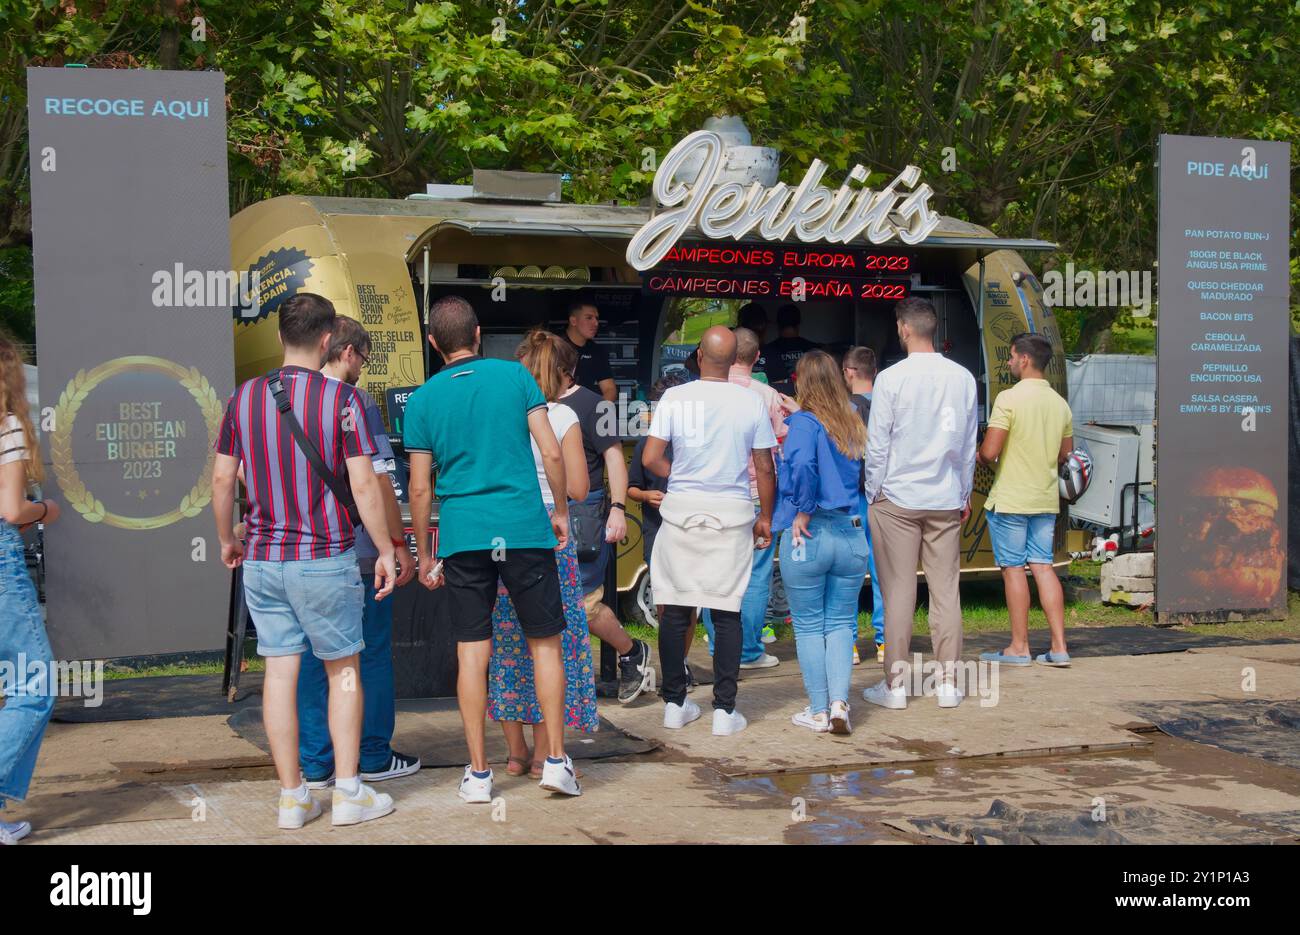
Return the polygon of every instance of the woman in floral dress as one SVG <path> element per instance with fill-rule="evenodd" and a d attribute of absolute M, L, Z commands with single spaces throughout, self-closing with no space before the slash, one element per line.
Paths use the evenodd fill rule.
<path fill-rule="evenodd" d="M 511 600 L 503 587 L 499 587 L 493 618 L 493 650 L 489 670 L 489 716 L 502 724 L 509 748 L 507 771 L 510 775 L 541 774 L 541 762 L 533 759 L 525 739 L 523 725 L 533 726 L 533 751 L 546 750 L 545 726 L 535 692 L 533 661 Z M 545 330 L 530 331 L 516 352 L 522 364 L 533 374 L 548 402 L 548 416 L 564 456 L 568 498 L 580 500 L 587 495 L 589 483 L 580 427 L 573 409 L 554 402 L 578 362 L 571 346 Z M 586 732 L 598 730 L 594 670 L 576 551 L 572 539 L 556 554 L 566 626 L 561 636 L 566 676 L 565 727 Z M 555 507 L 536 444 L 532 445 L 541 494 L 548 511 Z"/>

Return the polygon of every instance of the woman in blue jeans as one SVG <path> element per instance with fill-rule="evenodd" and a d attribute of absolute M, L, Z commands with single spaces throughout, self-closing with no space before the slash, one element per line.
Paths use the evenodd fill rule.
<path fill-rule="evenodd" d="M 778 472 L 778 496 L 771 529 L 781 535 L 780 562 L 793 624 L 797 652 L 809 705 L 791 718 L 794 724 L 817 732 L 850 733 L 848 702 L 859 594 L 868 568 L 867 541 L 858 509 L 860 468 L 866 447 L 866 429 L 853 408 L 834 358 L 818 349 L 804 355 L 797 364 L 798 410 L 785 420 L 789 427 Z"/>
<path fill-rule="evenodd" d="M 12 343 L 0 337 L 0 662 L 7 671 L 4 706 L 0 710 L 0 810 L 8 799 L 24 800 L 28 790 L 42 739 L 53 709 L 56 689 L 50 678 L 53 661 L 34 586 L 26 567 L 21 530 L 37 522 L 48 524 L 59 517 L 59 507 L 52 501 L 29 502 L 26 491 L 42 480 L 42 469 L 28 407 L 21 357 Z M 0 845 L 14 844 L 32 831 L 29 822 L 0 822 Z"/>

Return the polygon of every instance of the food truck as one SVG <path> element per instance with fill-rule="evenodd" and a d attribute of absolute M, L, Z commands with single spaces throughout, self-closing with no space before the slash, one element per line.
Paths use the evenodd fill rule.
<path fill-rule="evenodd" d="M 928 190 L 912 166 L 879 190 L 861 184 L 868 174 L 858 166 L 837 190 L 819 184 L 827 168 L 816 160 L 796 187 L 775 182 L 775 159 L 767 176 L 755 178 L 749 142 L 707 130 L 688 135 L 658 166 L 653 205 L 575 204 L 562 201 L 560 176 L 476 171 L 474 185 L 430 185 L 428 192 L 402 199 L 281 196 L 248 207 L 231 219 L 234 269 L 250 271 L 256 301 L 235 311 L 234 347 L 240 381 L 277 365 L 276 307 L 300 289 L 321 294 L 368 329 L 375 343 L 361 384 L 383 407 L 395 441 L 400 439 L 404 397 L 440 365 L 423 337 L 425 308 L 448 293 L 466 297 L 478 311 L 484 356 L 510 358 L 524 333 L 539 324 L 560 332 L 568 303 L 579 293 L 600 310 L 598 342 L 608 349 L 620 398 L 612 409 L 630 457 L 650 385 L 662 372 L 682 365 L 706 326 L 734 323 L 740 306 L 755 301 L 766 310 L 772 341 L 777 307 L 795 301 L 802 312 L 801 335 L 835 353 L 857 344 L 873 348 L 882 369 L 903 357 L 894 326 L 894 306 L 906 296 L 925 296 L 939 313 L 936 347 L 975 375 L 983 422 L 997 394 L 1014 382 L 1006 367 L 1009 340 L 1020 331 L 1042 332 L 1056 349 L 1047 379 L 1064 396 L 1067 384 L 1058 325 L 1023 254 L 1056 249 L 1052 242 L 1000 238 L 985 228 L 928 211 Z M 636 503 L 628 503 L 628 537 L 617 545 L 617 579 L 625 616 L 653 615 Z M 963 527 L 962 568 L 964 575 L 996 573 L 982 508 L 992 473 L 978 468 L 970 517 Z M 1063 520 L 1056 539 L 1057 565 L 1068 564 Z"/>

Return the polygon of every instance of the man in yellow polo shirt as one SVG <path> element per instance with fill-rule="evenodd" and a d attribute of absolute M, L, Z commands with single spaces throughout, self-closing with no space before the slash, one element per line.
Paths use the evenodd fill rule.
<path fill-rule="evenodd" d="M 1022 666 L 1032 664 L 1028 639 L 1029 590 L 1025 567 L 1033 574 L 1051 633 L 1051 651 L 1037 656 L 1037 662 L 1058 668 L 1070 665 L 1065 641 L 1063 588 L 1052 566 L 1054 533 L 1060 506 L 1058 472 L 1072 448 L 1072 414 L 1067 402 L 1045 381 L 1044 374 L 1053 354 L 1049 341 L 1040 334 L 1021 333 L 1011 340 L 1008 368 L 1018 383 L 998 394 L 978 456 L 980 463 L 994 467 L 996 477 L 984 507 L 995 560 L 1002 571 L 1010 619 L 1011 643 L 1004 651 L 980 654 L 983 661 Z"/>

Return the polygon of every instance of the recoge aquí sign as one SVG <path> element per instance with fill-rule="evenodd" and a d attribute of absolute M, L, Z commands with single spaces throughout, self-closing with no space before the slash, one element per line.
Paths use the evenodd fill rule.
<path fill-rule="evenodd" d="M 909 245 L 923 241 L 940 224 L 940 215 L 928 206 L 934 190 L 920 181 L 920 168 L 910 164 L 883 188 L 876 190 L 861 186 L 870 175 L 862 165 L 855 165 L 837 190 L 820 184 L 828 166 L 815 158 L 797 186 L 721 181 L 726 144 L 717 132 L 702 130 L 691 133 L 674 146 L 658 168 L 653 185 L 654 197 L 666 210 L 655 215 L 630 240 L 625 257 L 633 268 L 643 271 L 658 265 L 678 240 L 694 227 L 706 238 L 739 240 L 755 233 L 764 240 L 781 241 L 793 236 L 803 242 L 849 243 L 863 237 L 874 245 L 896 240 Z"/>
<path fill-rule="evenodd" d="M 46 530 L 45 549 L 49 635 L 60 658 L 97 658 L 212 649 L 221 646 L 229 579 L 220 565 L 210 521 L 213 444 L 232 385 L 231 307 L 241 289 L 230 263 L 223 74 L 212 72 L 32 68 L 28 75 L 35 288 L 42 437 L 50 469 L 44 491 L 63 505 L 63 519 Z"/>

